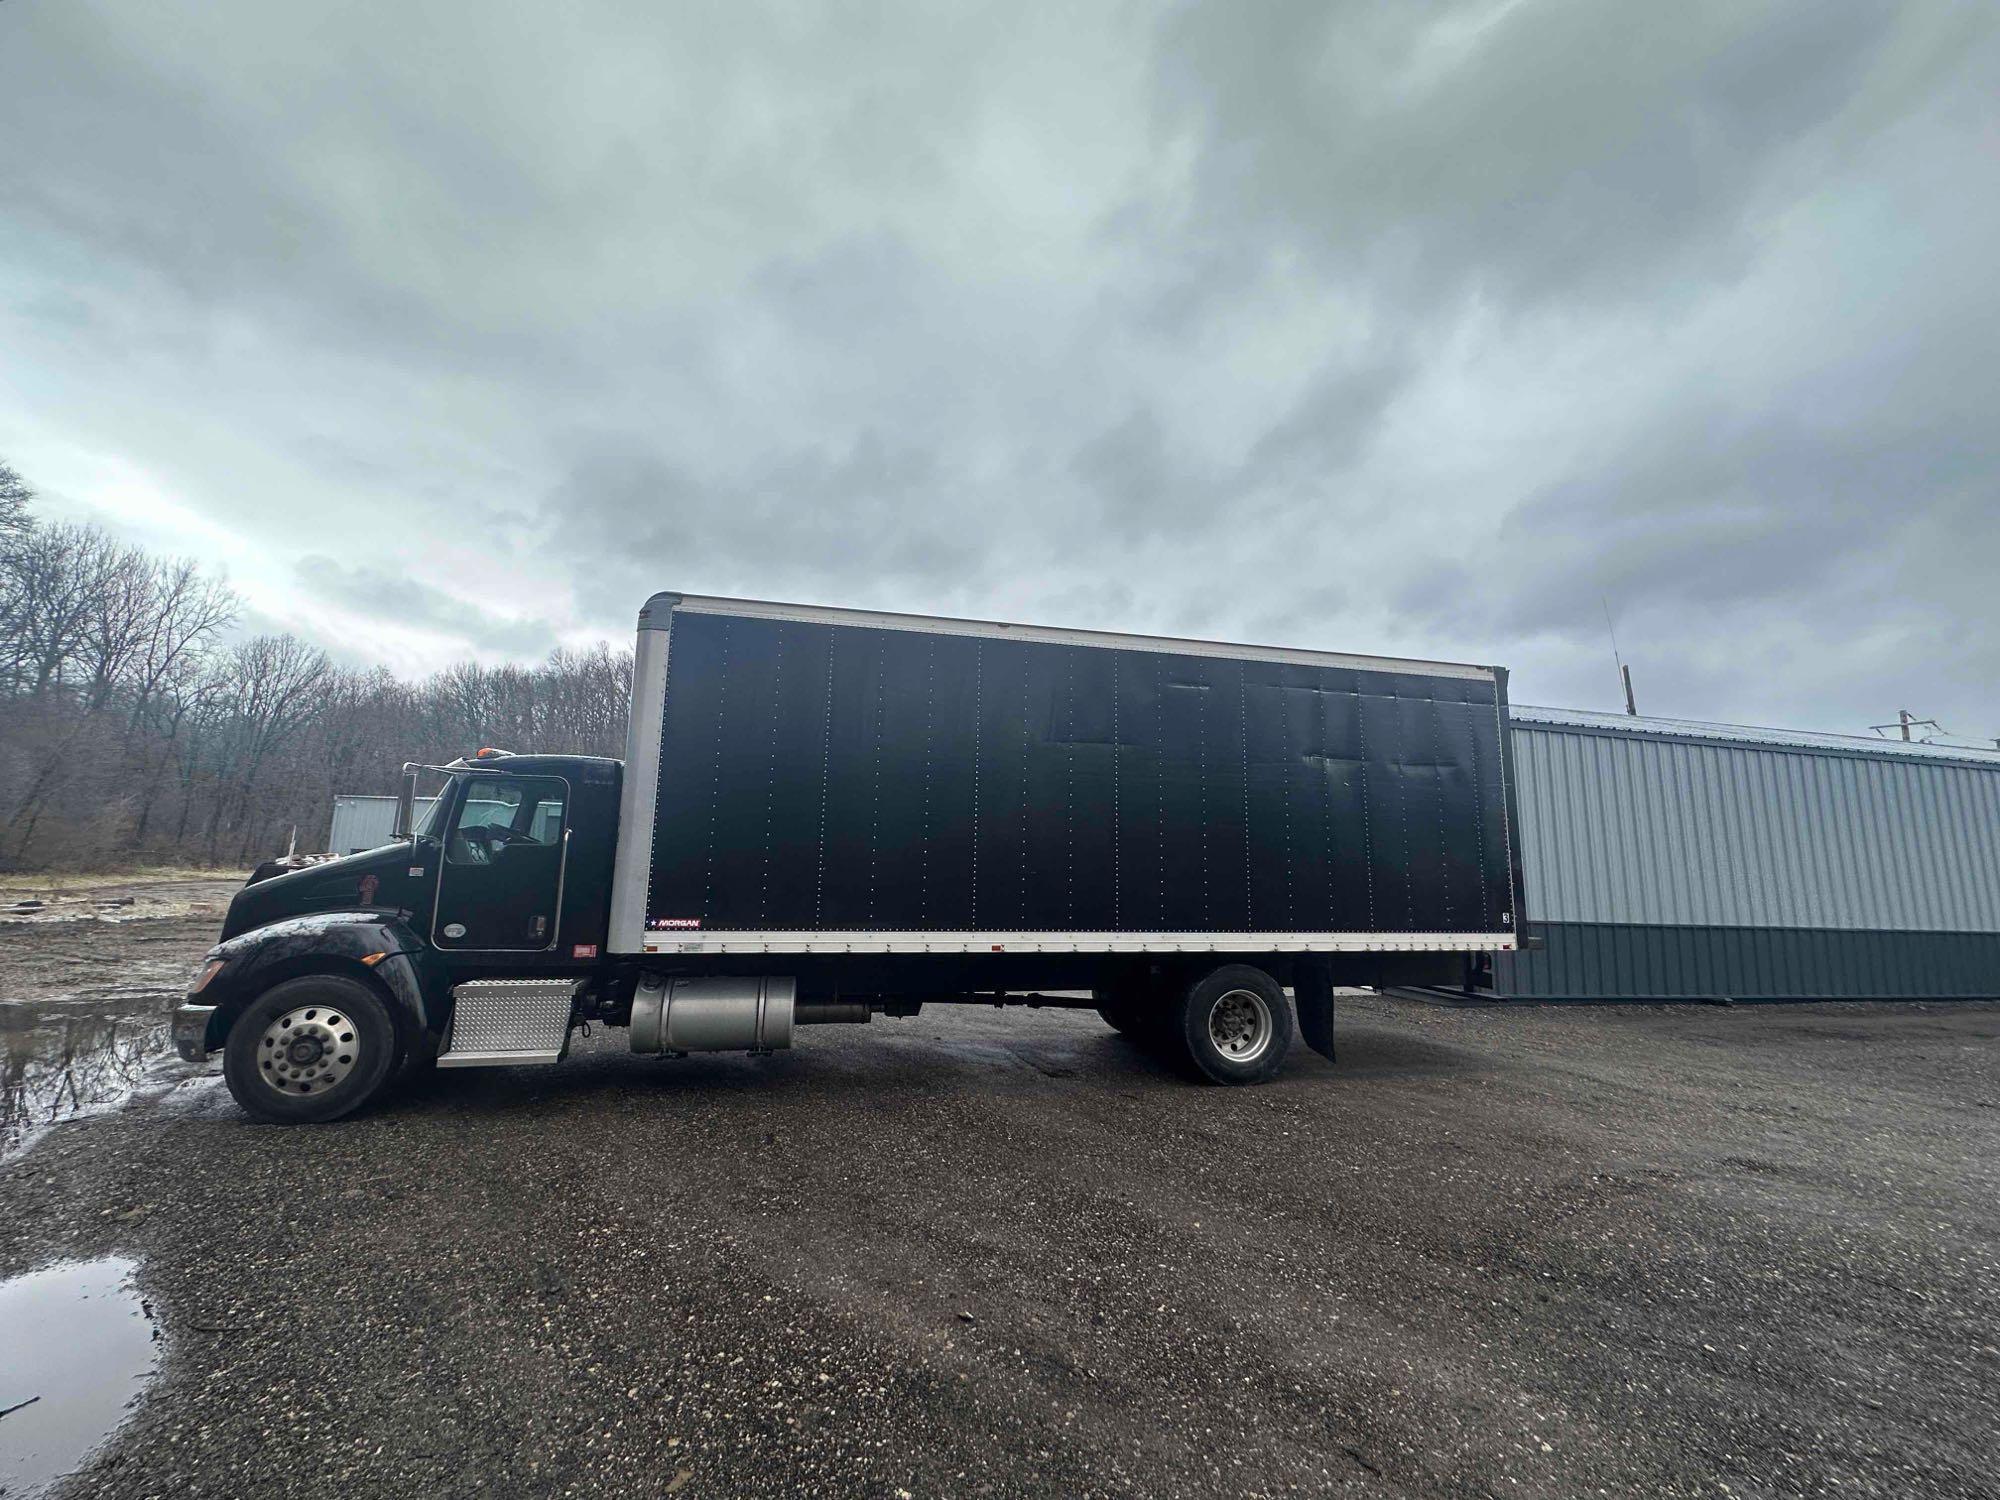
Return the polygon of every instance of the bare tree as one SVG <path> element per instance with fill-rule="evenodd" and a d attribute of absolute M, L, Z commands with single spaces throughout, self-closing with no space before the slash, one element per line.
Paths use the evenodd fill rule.
<path fill-rule="evenodd" d="M 632 655 L 602 646 L 557 650 L 537 666 L 460 664 L 421 682 L 335 668 L 322 651 L 290 636 L 226 639 L 241 606 L 237 596 L 190 561 L 158 560 L 87 525 L 38 525 L 26 507 L 31 492 L 14 471 L 0 464 L 0 864 L 79 867 L 155 859 L 243 859 L 276 849 L 295 825 L 309 845 L 326 838 L 333 794 L 393 790 L 402 759 L 446 760 L 484 745 L 614 755 L 622 753 L 632 674 Z"/>
<path fill-rule="evenodd" d="M 259 636 L 241 644 L 228 654 L 226 669 L 233 691 L 231 737 L 235 742 L 235 816 L 243 835 L 237 858 L 247 858 L 255 829 L 253 817 L 262 772 L 275 753 L 317 717 L 321 708 L 319 693 L 333 673 L 327 654 L 291 636 Z M 217 834 L 228 802 L 219 796 L 209 830 L 209 856 L 215 857 Z"/>
<path fill-rule="evenodd" d="M 125 681 L 158 627 L 157 565 L 138 548 L 118 545 L 106 538 L 95 563 L 75 653 L 85 712 L 93 715 L 105 709 L 116 687 Z"/>
<path fill-rule="evenodd" d="M 241 602 L 230 588 L 203 575 L 195 563 L 184 559 L 153 564 L 150 587 L 149 621 L 129 670 L 133 717 L 145 713 L 167 683 L 180 672 L 187 658 L 204 650 L 240 614 Z"/>
<path fill-rule="evenodd" d="M 67 523 L 33 528 L 9 550 L 14 587 L 14 608 L 7 638 L 1 643 L 12 690 L 39 697 L 62 683 L 90 653 L 89 639 L 101 596 L 117 587 L 116 575 L 130 554 L 95 527 Z"/>
<path fill-rule="evenodd" d="M 168 772 L 180 770 L 181 822 L 174 835 L 175 853 L 191 812 L 194 769 L 199 763 L 200 747 L 189 726 L 204 723 L 224 691 L 224 685 L 205 645 L 182 652 L 150 679 L 150 693 L 136 704 L 127 735 L 140 784 L 135 821 L 128 841 L 131 853 L 146 851 L 153 818 L 167 785 Z"/>
<path fill-rule="evenodd" d="M 32 528 L 33 521 L 28 509 L 35 493 L 17 471 L 0 460 L 0 539 L 21 537 Z"/>

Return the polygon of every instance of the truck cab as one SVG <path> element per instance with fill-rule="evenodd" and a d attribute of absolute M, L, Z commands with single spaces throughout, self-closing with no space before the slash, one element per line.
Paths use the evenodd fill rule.
<path fill-rule="evenodd" d="M 449 1041 L 453 994 L 466 984 L 497 976 L 557 982 L 566 992 L 599 972 L 606 944 L 623 763 L 603 757 L 510 753 L 488 748 L 442 766 L 407 766 L 397 839 L 382 847 L 257 880 L 239 890 L 173 1027 L 177 1050 L 191 1062 L 227 1047 L 246 1011 L 280 989 L 284 1001 L 256 1039 L 255 1079 L 284 1090 L 271 1097 L 231 1086 L 255 1113 L 310 1119 L 376 1068 L 366 1056 L 374 1039 L 386 1073 L 437 1057 Z M 442 777 L 436 800 L 413 828 L 407 810 L 418 774 Z M 329 1013 L 344 1025 L 321 1026 Z"/>
<path fill-rule="evenodd" d="M 443 955 L 477 965 L 483 955 L 504 955 L 509 968 L 525 963 L 557 965 L 602 953 L 606 936 L 610 863 L 615 844 L 622 764 L 600 757 L 512 754 L 490 749 L 440 767 L 411 767 L 441 775 L 445 783 L 420 824 L 386 846 L 255 882 L 236 894 L 224 923 L 224 941 L 280 920 L 337 911 L 392 914 Z"/>

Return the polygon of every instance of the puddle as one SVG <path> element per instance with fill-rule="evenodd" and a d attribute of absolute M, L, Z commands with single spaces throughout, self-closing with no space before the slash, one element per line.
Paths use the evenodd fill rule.
<path fill-rule="evenodd" d="M 147 1086 L 170 1087 L 189 1073 L 173 1054 L 164 994 L 150 990 L 131 997 L 108 998 L 111 1005 L 139 1009 L 140 1015 L 107 1013 L 100 1002 L 0 1002 L 0 1161 L 17 1153 L 49 1126 L 116 1108 Z"/>
<path fill-rule="evenodd" d="M 0 1284 L 0 1473 L 0 1494 L 11 1500 L 30 1500 L 77 1466 L 89 1452 L 116 1429 L 157 1363 L 160 1335 L 149 1308 L 131 1287 L 135 1263 L 122 1257 L 52 1265 Z"/>
<path fill-rule="evenodd" d="M 207 920 L 136 922 L 118 927 L 0 927 L 0 1161 L 12 1157 L 51 1126 L 118 1108 L 137 1095 L 174 1090 L 199 1078 L 177 1061 L 171 1047 L 170 1012 L 183 993 L 187 977 L 215 936 Z"/>

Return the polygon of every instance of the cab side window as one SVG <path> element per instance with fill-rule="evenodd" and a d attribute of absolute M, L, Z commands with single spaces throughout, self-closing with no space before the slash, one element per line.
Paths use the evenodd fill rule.
<path fill-rule="evenodd" d="M 528 836 L 538 843 L 552 845 L 560 842 L 563 824 L 563 803 L 560 797 L 544 796 L 535 806 L 527 828 Z"/>
<path fill-rule="evenodd" d="M 490 865 L 501 850 L 513 845 L 559 845 L 563 826 L 563 796 L 560 782 L 484 776 L 474 778 L 467 788 L 446 845 L 446 862 L 461 865 Z"/>

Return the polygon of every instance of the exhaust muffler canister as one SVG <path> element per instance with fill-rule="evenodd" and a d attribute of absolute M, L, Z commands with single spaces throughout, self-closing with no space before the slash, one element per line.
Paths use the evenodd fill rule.
<path fill-rule="evenodd" d="M 713 1051 L 763 1052 L 791 1046 L 797 981 L 787 975 L 708 978 L 673 978 L 651 973 L 642 976 L 634 996 L 630 1029 L 631 1049 L 636 1053 L 678 1054 Z"/>

